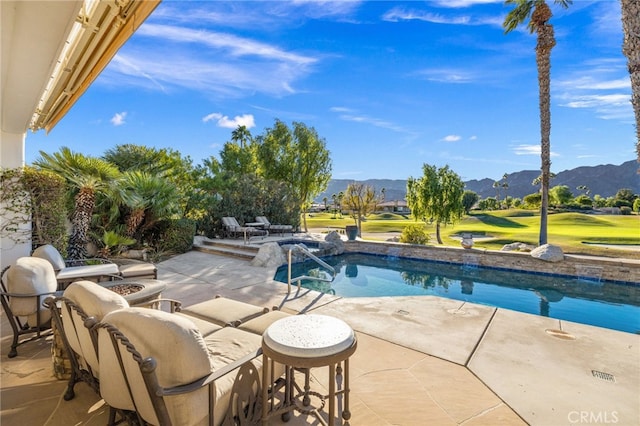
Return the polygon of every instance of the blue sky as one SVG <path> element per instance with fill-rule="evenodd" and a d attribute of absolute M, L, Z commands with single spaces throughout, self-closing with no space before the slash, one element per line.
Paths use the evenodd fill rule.
<path fill-rule="evenodd" d="M 257 136 L 279 119 L 289 124 L 296 120 L 316 129 L 332 154 L 333 178 L 361 180 L 372 178 L 403 179 L 422 176 L 422 164 L 448 165 L 464 179 L 501 178 L 504 173 L 540 169 L 538 95 L 534 36 L 524 27 L 505 36 L 501 23 L 511 7 L 492 0 L 370 1 L 312 1 L 208 2 L 164 0 L 67 115 L 47 136 L 43 131 L 27 134 L 26 153 L 27 164 L 39 157 L 39 151 L 56 152 L 63 145 L 83 154 L 99 156 L 111 147 L 126 143 L 173 148 L 192 158 L 195 164 L 218 153 L 237 125 L 245 125 Z M 622 39 L 619 0 L 575 0 L 568 10 L 552 7 L 557 44 L 552 53 L 552 172 L 558 172 L 580 166 L 621 163 L 635 158 L 635 135 L 629 76 L 621 49 Z"/>

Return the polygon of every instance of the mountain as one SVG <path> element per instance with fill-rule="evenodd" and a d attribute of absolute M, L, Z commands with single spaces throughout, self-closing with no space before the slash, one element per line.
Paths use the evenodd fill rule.
<path fill-rule="evenodd" d="M 560 172 L 551 181 L 550 186 L 567 185 L 576 197 L 583 192 L 576 188 L 581 185 L 589 188 L 590 196 L 598 194 L 603 197 L 614 196 L 619 189 L 629 188 L 636 194 L 640 193 L 640 175 L 638 171 L 639 166 L 637 160 L 632 160 L 619 165 L 610 165 L 586 166 Z M 406 180 L 372 179 L 361 181 L 356 181 L 348 179 L 331 179 L 327 189 L 316 198 L 316 202 L 321 203 L 325 196 L 330 204 L 332 195 L 344 191 L 350 183 L 357 182 L 372 186 L 378 191 L 384 187 L 386 200 L 404 200 L 406 195 Z M 538 190 L 531 184 L 541 173 L 537 170 L 526 170 L 509 174 L 506 181 L 508 185 L 506 195 L 516 198 L 521 198 Z M 465 181 L 465 188 L 479 194 L 481 198 L 496 196 L 496 189 L 492 186 L 497 179 L 502 184 L 502 176 L 495 179 L 486 179 Z M 500 199 L 505 196 L 504 190 L 500 188 Z"/>

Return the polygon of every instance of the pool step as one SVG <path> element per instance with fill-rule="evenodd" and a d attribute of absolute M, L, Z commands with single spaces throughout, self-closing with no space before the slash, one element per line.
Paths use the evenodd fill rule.
<path fill-rule="evenodd" d="M 240 243 L 234 243 L 207 239 L 200 242 L 200 244 L 194 244 L 194 249 L 199 251 L 213 254 L 222 255 L 240 258 L 248 260 L 252 260 L 258 252 L 258 248 L 252 246 L 244 245 L 240 239 Z"/>

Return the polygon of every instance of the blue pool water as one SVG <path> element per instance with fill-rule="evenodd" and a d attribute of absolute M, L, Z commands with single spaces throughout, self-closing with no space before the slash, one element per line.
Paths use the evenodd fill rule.
<path fill-rule="evenodd" d="M 304 281 L 302 287 L 345 297 L 416 296 L 431 295 L 497 307 L 633 333 L 640 333 L 640 286 L 614 283 L 605 281 L 599 282 L 552 276 L 484 268 L 471 268 L 458 265 L 419 260 L 360 254 L 343 254 L 322 259 L 335 268 L 338 275 L 332 283 L 317 281 Z M 327 273 L 312 261 L 292 264 L 292 276 L 308 275 L 321 277 Z M 287 283 L 287 265 L 277 270 L 275 280 Z"/>

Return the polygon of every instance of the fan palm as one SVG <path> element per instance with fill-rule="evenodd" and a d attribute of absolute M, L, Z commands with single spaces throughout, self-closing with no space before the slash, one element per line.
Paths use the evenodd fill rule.
<path fill-rule="evenodd" d="M 539 87 L 539 97 L 541 140 L 541 203 L 540 222 L 539 245 L 547 244 L 547 228 L 548 198 L 550 175 L 550 131 L 551 125 L 550 102 L 550 64 L 551 50 L 556 45 L 553 26 L 548 23 L 553 14 L 545 0 L 505 0 L 506 5 L 512 4 L 516 6 L 507 14 L 504 23 L 505 33 L 509 33 L 530 18 L 528 25 L 529 31 L 537 33 L 536 58 Z M 570 0 L 555 0 L 555 3 L 567 8 L 573 1 Z"/>
<path fill-rule="evenodd" d="M 132 171 L 124 174 L 122 184 L 122 188 L 125 192 L 136 195 L 127 198 L 130 211 L 126 219 L 126 236 L 133 237 L 143 224 L 145 228 L 152 226 L 157 220 L 171 215 L 175 213 L 179 210 L 179 194 L 175 186 L 167 180 L 161 176 L 154 176 L 144 172 L 136 171 Z"/>
<path fill-rule="evenodd" d="M 50 154 L 40 151 L 41 158 L 33 162 L 36 167 L 54 172 L 64 178 L 69 186 L 73 189 L 74 197 L 74 208 L 71 219 L 72 228 L 68 246 L 68 259 L 81 259 L 87 257 L 86 246 L 88 242 L 88 234 L 97 193 L 102 192 L 117 181 L 120 175 L 118 169 L 110 163 L 100 159 L 73 152 L 68 147 L 62 147 L 58 153 Z"/>

